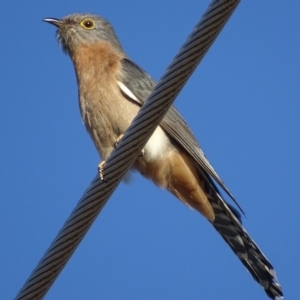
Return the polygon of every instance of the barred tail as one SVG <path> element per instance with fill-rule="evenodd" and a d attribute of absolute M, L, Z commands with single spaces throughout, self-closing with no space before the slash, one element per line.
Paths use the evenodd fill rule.
<path fill-rule="evenodd" d="M 214 190 L 209 196 L 211 204 L 215 213 L 215 219 L 212 224 L 231 248 L 251 274 L 256 281 L 262 286 L 269 297 L 276 300 L 283 299 L 283 294 L 282 289 L 277 280 L 274 268 L 242 226 L 241 222 L 238 220 L 236 212 L 228 205 L 226 203 L 218 193 Z"/>

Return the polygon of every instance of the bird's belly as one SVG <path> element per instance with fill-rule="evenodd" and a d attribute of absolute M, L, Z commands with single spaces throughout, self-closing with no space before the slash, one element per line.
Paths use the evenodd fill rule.
<path fill-rule="evenodd" d="M 152 162 L 154 161 L 163 159 L 164 156 L 167 151 L 170 150 L 171 144 L 170 140 L 166 134 L 160 126 L 158 126 L 148 141 L 144 148 L 145 152 L 144 155 L 144 159 L 148 162 Z"/>
<path fill-rule="evenodd" d="M 169 167 L 168 163 L 165 164 L 168 153 L 172 150 L 174 150 L 174 147 L 171 142 L 167 135 L 160 126 L 158 126 L 148 141 L 144 148 L 144 155 L 138 157 L 138 158 L 132 168 L 138 170 L 141 174 L 147 178 L 152 180 L 156 185 L 166 187 Z"/>

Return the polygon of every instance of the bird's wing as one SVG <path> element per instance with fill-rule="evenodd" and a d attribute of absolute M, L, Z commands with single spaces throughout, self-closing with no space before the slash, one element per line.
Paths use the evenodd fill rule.
<path fill-rule="evenodd" d="M 174 107 L 171 107 L 162 121 L 161 125 L 168 135 L 178 142 L 194 159 L 198 164 L 199 175 L 205 183 L 207 196 L 214 210 L 215 216 L 215 220 L 211 223 L 253 276 L 265 290 L 268 296 L 273 299 L 282 299 L 282 292 L 280 284 L 277 282 L 275 272 L 271 264 L 243 227 L 240 221 L 240 216 L 234 208 L 227 203 L 222 197 L 212 179 L 213 178 L 226 192 L 234 201 L 234 198 L 208 161 L 192 133 L 183 119 Z M 147 73 L 134 63 L 127 58 L 122 60 L 122 70 L 118 84 L 121 91 L 126 98 L 140 106 L 142 105 L 150 94 L 156 84 Z"/>
<path fill-rule="evenodd" d="M 180 144 L 207 173 L 211 176 L 230 197 L 234 201 L 244 215 L 244 212 L 234 197 L 209 162 L 193 134 L 182 117 L 173 105 L 168 111 L 161 123 L 162 128 L 176 141 Z M 122 80 L 118 81 L 118 85 L 122 92 L 124 94 L 139 105 L 142 105 L 150 94 L 155 85 L 154 80 L 143 70 L 140 67 L 130 60 L 125 58 L 122 62 L 123 72 L 124 75 Z"/>

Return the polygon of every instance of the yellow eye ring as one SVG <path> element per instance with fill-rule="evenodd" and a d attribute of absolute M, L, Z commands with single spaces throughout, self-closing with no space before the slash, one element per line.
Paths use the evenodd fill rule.
<path fill-rule="evenodd" d="M 95 24 L 93 20 L 89 18 L 86 18 L 82 20 L 80 24 L 82 27 L 89 30 L 94 28 L 95 26 Z"/>

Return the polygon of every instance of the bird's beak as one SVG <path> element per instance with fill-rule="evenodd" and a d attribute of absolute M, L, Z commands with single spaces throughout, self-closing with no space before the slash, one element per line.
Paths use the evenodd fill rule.
<path fill-rule="evenodd" d="M 45 18 L 42 20 L 53 25 L 59 28 L 62 24 L 63 23 L 62 20 L 57 19 L 53 18 Z"/>

